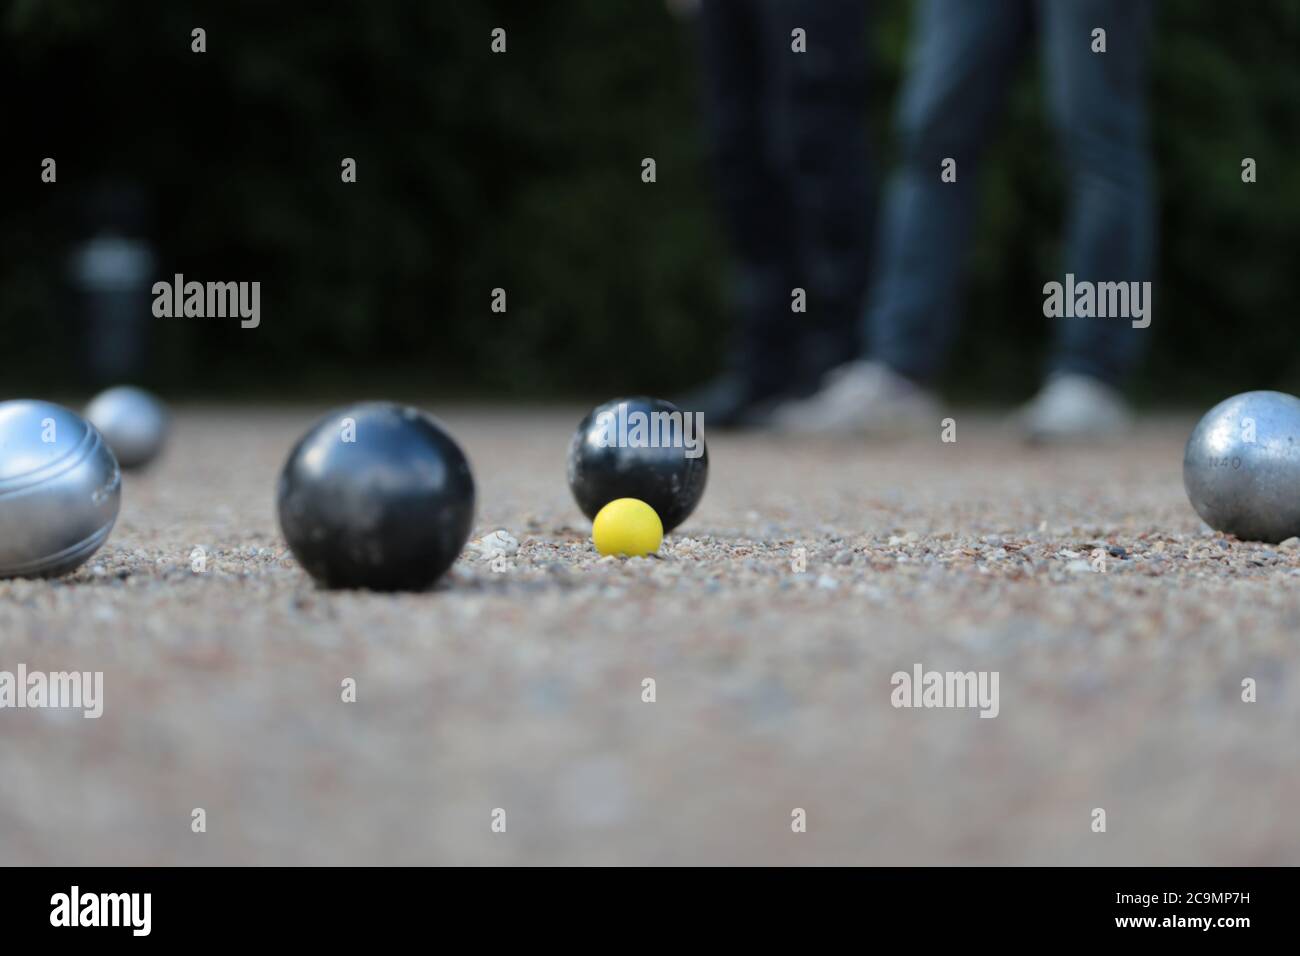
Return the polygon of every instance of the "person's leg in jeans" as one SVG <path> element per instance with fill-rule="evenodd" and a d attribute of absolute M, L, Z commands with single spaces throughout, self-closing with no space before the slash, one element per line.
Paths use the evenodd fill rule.
<path fill-rule="evenodd" d="M 1148 0 L 1039 0 L 1044 64 L 1050 109 L 1057 131 L 1069 186 L 1069 210 L 1062 275 L 1073 274 L 1076 282 L 1139 283 L 1151 280 L 1155 231 L 1146 106 L 1146 76 L 1153 6 Z M 1118 388 L 1138 360 L 1149 330 L 1133 327 L 1131 316 L 1075 317 L 1060 319 L 1045 386 L 1024 409 L 1020 420 L 1030 439 L 1067 440 L 1100 436 L 1125 429 L 1130 416 Z M 1106 52 L 1092 52 L 1093 30 L 1106 30 Z"/>
<path fill-rule="evenodd" d="M 1069 212 L 1062 273 L 1074 273 L 1077 282 L 1143 282 L 1152 279 L 1155 239 L 1155 217 L 1148 133 L 1147 76 L 1153 9 L 1151 0 L 1040 0 L 1043 59 L 1052 117 L 1057 128 L 1069 185 Z M 1084 375 L 1118 386 L 1137 363 L 1151 330 L 1136 328 L 1124 317 L 1062 318 L 1049 371 Z M 1092 30 L 1106 30 L 1106 53 L 1092 53 Z"/>
<path fill-rule="evenodd" d="M 685 400 L 693 411 L 704 411 L 709 425 L 732 425 L 753 402 L 783 390 L 789 373 L 790 291 L 794 284 L 794 226 L 787 183 L 780 173 L 772 129 L 784 100 L 785 79 L 782 71 L 790 52 L 787 38 L 784 57 L 774 50 L 767 3 L 753 0 L 704 0 L 699 10 L 699 34 L 703 76 L 703 107 L 711 145 L 716 191 L 734 265 L 729 297 L 735 323 L 724 377 Z"/>
<path fill-rule="evenodd" d="M 869 267 L 872 172 L 868 148 L 865 112 L 868 80 L 867 0 L 819 0 L 813 3 L 767 0 L 782 12 L 774 26 L 775 39 L 789 47 L 794 27 L 805 30 L 807 52 L 789 55 L 787 108 L 778 115 L 785 120 L 783 165 L 791 188 L 799 248 L 798 285 L 807 291 L 807 313 L 787 316 L 798 339 L 804 381 L 814 386 L 824 372 L 857 356 L 860 349 L 859 320 Z"/>
<path fill-rule="evenodd" d="M 936 405 L 923 387 L 937 375 L 953 344 L 960 316 L 959 298 L 974 210 L 978 160 L 1014 69 L 1030 45 L 1031 0 L 927 0 L 919 5 L 910 64 L 898 111 L 901 161 L 888 189 L 877 239 L 872 296 L 863 319 L 869 362 L 853 362 L 829 374 L 820 393 L 805 401 L 786 404 L 774 417 L 777 427 L 794 431 L 911 430 L 932 418 Z M 956 160 L 956 182 L 940 179 L 944 160 Z"/>
<path fill-rule="evenodd" d="M 898 125 L 902 151 L 901 164 L 889 191 L 877 244 L 876 282 L 866 320 L 870 356 L 915 381 L 928 382 L 937 375 L 953 344 L 960 317 L 960 292 L 976 198 L 977 163 L 1014 70 L 1029 45 L 1030 7 L 1024 0 L 926 0 L 921 4 L 917 38 L 899 110 Z M 956 161 L 956 182 L 941 182 L 941 163 L 950 157 Z"/>

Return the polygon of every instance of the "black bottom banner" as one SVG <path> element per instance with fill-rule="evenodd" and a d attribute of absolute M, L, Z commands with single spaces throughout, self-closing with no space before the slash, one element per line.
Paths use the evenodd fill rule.
<path fill-rule="evenodd" d="M 366 942 L 437 926 L 498 940 L 511 927 L 534 936 L 545 925 L 566 938 L 615 931 L 651 938 L 680 929 L 699 939 L 720 935 L 731 945 L 750 933 L 768 943 L 788 932 L 806 944 L 809 930 L 855 937 L 909 935 L 927 943 L 948 938 L 988 942 L 1105 936 L 1179 945 L 1198 939 L 1223 944 L 1275 935 L 1292 920 L 1293 870 L 1279 869 L 827 869 L 800 871 L 730 870 L 725 876 L 675 868 L 622 873 L 491 873 L 483 869 L 448 871 L 412 869 L 52 869 L 0 870 L 5 885 L 0 901 L 7 941 L 75 935 L 79 944 L 131 938 L 213 943 L 291 938 L 296 944 Z"/>

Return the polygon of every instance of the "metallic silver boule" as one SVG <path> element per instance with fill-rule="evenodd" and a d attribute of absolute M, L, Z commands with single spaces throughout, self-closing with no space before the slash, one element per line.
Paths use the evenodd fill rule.
<path fill-rule="evenodd" d="M 168 434 L 169 418 L 163 402 L 144 390 L 129 386 L 119 386 L 103 391 L 90 402 L 85 411 L 86 418 L 99 430 L 112 449 L 122 469 L 131 469 L 148 464 L 161 450 Z"/>
<path fill-rule="evenodd" d="M 1210 527 L 1245 540 L 1276 542 L 1300 535 L 1300 398 L 1275 391 L 1257 391 L 1240 394 L 1215 405 L 1196 425 L 1186 445 L 1183 467 L 1184 484 L 1192 507 Z"/>
<path fill-rule="evenodd" d="M 52 403 L 30 400 L 0 402 L 0 577 L 40 577 L 67 574 L 88 559 L 106 540 L 117 518 L 120 500 L 120 473 L 117 461 L 97 430 L 72 411 Z"/>

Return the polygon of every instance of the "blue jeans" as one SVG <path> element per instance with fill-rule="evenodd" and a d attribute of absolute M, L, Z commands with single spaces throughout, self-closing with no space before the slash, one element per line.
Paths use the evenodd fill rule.
<path fill-rule="evenodd" d="M 1155 223 L 1147 128 L 1146 78 L 1153 0 L 922 0 L 915 44 L 898 115 L 902 164 L 888 191 L 877 244 L 876 283 L 864 321 L 871 356 L 923 383 L 937 376 L 956 336 L 960 315 L 961 271 L 971 231 L 979 155 L 1013 73 L 1035 32 L 1040 46 L 1050 111 L 1068 181 L 1068 223 L 1059 275 L 1021 277 L 1038 287 L 1071 271 L 1078 281 L 1144 281 L 1152 278 Z M 1113 317 L 1060 319 L 1050 370 L 1078 372 L 1118 384 L 1136 363 L 1149 330 L 1133 329 L 1128 320 Z M 949 156 L 957 161 L 957 182 L 940 181 L 941 162 Z M 1092 53 L 1092 30 L 1105 28 L 1107 52 Z"/>

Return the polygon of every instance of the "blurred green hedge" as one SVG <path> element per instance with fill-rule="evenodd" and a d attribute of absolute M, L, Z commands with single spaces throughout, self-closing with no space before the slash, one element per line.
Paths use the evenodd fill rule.
<path fill-rule="evenodd" d="M 726 268 L 700 132 L 691 33 L 656 1 L 563 0 L 547 3 L 213 3 L 187 9 L 165 1 L 15 0 L 1 16 L 6 53 L 0 72 L 9 96 L 5 214 L 0 222 L 0 324 L 7 346 L 6 391 L 77 389 L 76 326 L 64 298 L 66 258 L 84 188 L 105 177 L 132 177 L 153 194 L 161 276 L 262 281 L 263 325 L 255 332 L 204 320 L 157 320 L 153 385 L 228 397 L 382 390 L 520 398 L 673 391 L 708 374 L 718 360 L 727 324 L 721 287 Z M 1300 3 L 1264 0 L 1241 6 L 1189 2 L 1161 4 L 1153 89 L 1162 238 L 1152 353 L 1134 390 L 1148 402 L 1201 400 L 1250 386 L 1300 390 L 1300 355 L 1293 345 L 1300 139 Z M 968 324 L 948 385 L 955 395 L 997 402 L 1031 392 L 1048 336 L 1041 314 L 1041 276 L 1058 273 L 1061 177 L 1043 149 L 1050 139 L 1032 59 L 1017 83 L 1000 134 L 981 171 L 984 209 L 972 255 Z M 910 3 L 875 3 L 873 93 L 862 110 L 887 164 L 892 103 L 900 77 Z M 58 186 L 37 183 L 41 156 L 59 159 Z M 359 160 L 359 183 L 341 185 L 338 164 L 345 155 Z M 498 25 L 508 30 L 509 53 L 492 55 L 488 35 Z M 639 163 L 647 155 L 658 160 L 658 183 L 641 184 Z M 1243 156 L 1259 160 L 1260 183 L 1240 183 Z M 492 288 L 506 288 L 510 310 L 499 316 L 488 307 Z M 189 52 L 191 28 L 207 29 L 208 53 Z"/>

